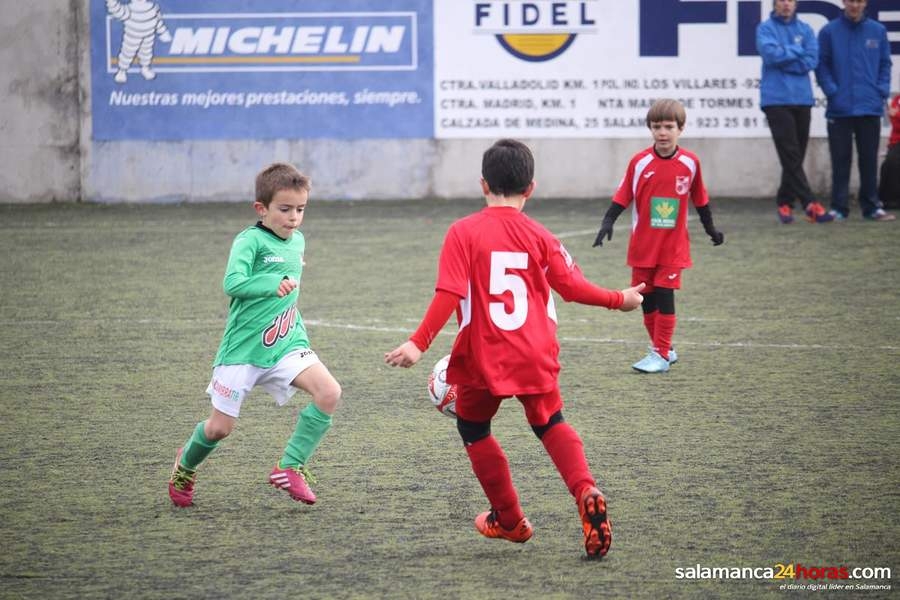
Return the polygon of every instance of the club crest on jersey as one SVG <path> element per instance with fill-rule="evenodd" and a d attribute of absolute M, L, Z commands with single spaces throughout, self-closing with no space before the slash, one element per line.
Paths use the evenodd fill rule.
<path fill-rule="evenodd" d="M 650 208 L 650 225 L 652 228 L 667 229 L 671 229 L 675 228 L 679 211 L 679 206 L 680 200 L 676 198 L 652 197 Z"/>
<path fill-rule="evenodd" d="M 675 181 L 675 185 L 676 193 L 680 195 L 684 195 L 688 193 L 690 188 L 690 176 L 676 176 Z"/>
<path fill-rule="evenodd" d="M 557 0 L 534 0 L 527 2 L 514 0 L 474 2 L 474 21 L 476 33 L 492 34 L 506 51 L 517 58 L 531 62 L 542 62 L 550 60 L 564 53 L 572 44 L 579 33 L 597 33 L 595 14 L 597 7 L 596 0 L 563 1 Z"/>

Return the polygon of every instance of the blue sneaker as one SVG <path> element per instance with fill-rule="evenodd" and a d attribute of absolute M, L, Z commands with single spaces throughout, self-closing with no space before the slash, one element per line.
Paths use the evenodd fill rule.
<path fill-rule="evenodd" d="M 667 372 L 669 369 L 670 363 L 655 351 L 651 350 L 648 355 L 636 363 L 632 365 L 632 368 L 640 372 L 649 373 L 654 373 Z"/>
<path fill-rule="evenodd" d="M 831 216 L 834 222 L 842 222 L 846 220 L 846 216 L 842 213 L 834 209 L 830 209 L 827 214 Z"/>

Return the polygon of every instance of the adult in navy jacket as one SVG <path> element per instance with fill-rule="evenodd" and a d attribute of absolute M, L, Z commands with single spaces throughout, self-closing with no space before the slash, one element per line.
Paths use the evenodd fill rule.
<path fill-rule="evenodd" d="M 891 56 L 886 27 L 865 15 L 867 0 L 843 0 L 844 10 L 842 15 L 822 28 L 818 37 L 820 53 L 816 76 L 818 84 L 828 98 L 826 114 L 829 144 L 832 166 L 832 191 L 831 214 L 840 221 L 849 215 L 849 185 L 853 140 L 855 136 L 860 178 L 859 202 L 863 217 L 881 221 L 894 219 L 893 215 L 884 211 L 877 194 L 877 158 L 880 139 L 881 120 L 890 91 Z"/>
<path fill-rule="evenodd" d="M 766 116 L 782 169 L 781 179 L 776 198 L 779 220 L 785 224 L 793 222 L 793 207 L 798 199 L 809 221 L 822 223 L 832 221 L 834 217 L 815 199 L 803 167 L 809 136 L 811 111 L 814 101 L 810 73 L 818 64 L 818 42 L 811 27 L 796 17 L 797 0 L 774 0 L 772 12 L 769 19 L 761 23 L 756 29 L 756 45 L 762 60 L 760 91 L 760 105 Z"/>

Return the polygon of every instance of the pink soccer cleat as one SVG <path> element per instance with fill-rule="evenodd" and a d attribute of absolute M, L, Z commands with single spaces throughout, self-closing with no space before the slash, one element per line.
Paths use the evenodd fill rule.
<path fill-rule="evenodd" d="M 310 472 L 303 466 L 281 468 L 277 463 L 269 477 L 269 481 L 272 485 L 285 491 L 296 501 L 302 502 L 310 505 L 316 503 L 316 497 L 306 481 L 315 482 Z"/>
<path fill-rule="evenodd" d="M 183 507 L 187 507 L 193 505 L 194 484 L 196 480 L 196 471 L 192 471 L 185 468 L 180 465 L 180 460 L 182 453 L 182 448 L 176 452 L 176 457 L 168 487 L 169 495 L 172 501 L 176 506 Z"/>

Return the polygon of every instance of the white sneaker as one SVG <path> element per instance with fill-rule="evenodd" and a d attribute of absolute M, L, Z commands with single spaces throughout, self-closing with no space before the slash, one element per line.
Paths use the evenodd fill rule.
<path fill-rule="evenodd" d="M 865 217 L 869 220 L 880 221 L 892 221 L 896 219 L 895 215 L 887 212 L 881 208 L 879 208 Z"/>
<path fill-rule="evenodd" d="M 667 372 L 670 366 L 669 362 L 655 351 L 651 351 L 648 355 L 633 365 L 632 368 L 640 372 L 649 373 L 654 373 Z"/>

